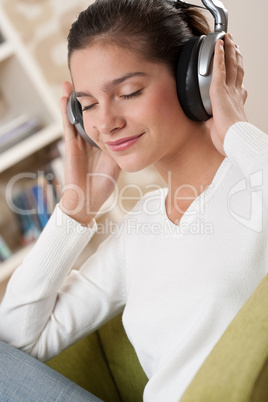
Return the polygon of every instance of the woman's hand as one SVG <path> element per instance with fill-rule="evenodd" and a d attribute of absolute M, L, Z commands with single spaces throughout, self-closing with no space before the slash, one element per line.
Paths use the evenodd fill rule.
<path fill-rule="evenodd" d="M 88 225 L 103 204 L 113 191 L 121 170 L 112 157 L 101 150 L 87 143 L 77 132 L 75 128 L 69 121 L 67 114 L 67 104 L 69 97 L 73 90 L 73 86 L 68 82 L 63 83 L 63 95 L 61 99 L 61 108 L 64 132 L 65 144 L 65 183 L 63 195 L 60 201 L 60 207 L 64 212 L 83 225 Z"/>
<path fill-rule="evenodd" d="M 243 81 L 244 73 L 242 56 L 238 48 L 234 43 L 230 34 L 226 34 L 224 40 L 219 40 L 216 45 L 215 50 L 212 81 L 210 90 L 210 94 L 212 105 L 213 117 L 207 121 L 206 125 L 210 129 L 212 141 L 219 152 L 225 155 L 223 145 L 225 136 L 229 128 L 234 124 L 241 121 L 247 121 L 244 106 L 247 97 L 247 93 L 243 85 Z"/>

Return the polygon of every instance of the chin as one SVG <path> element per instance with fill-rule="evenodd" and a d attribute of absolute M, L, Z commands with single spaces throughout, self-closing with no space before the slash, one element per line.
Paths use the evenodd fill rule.
<path fill-rule="evenodd" d="M 116 157 L 116 161 L 120 168 L 124 171 L 130 173 L 134 173 L 142 170 L 151 165 L 151 163 L 147 163 L 147 162 L 144 158 L 143 161 L 141 157 L 137 158 L 131 156 L 133 155 L 128 155 L 128 156 L 117 158 Z"/>

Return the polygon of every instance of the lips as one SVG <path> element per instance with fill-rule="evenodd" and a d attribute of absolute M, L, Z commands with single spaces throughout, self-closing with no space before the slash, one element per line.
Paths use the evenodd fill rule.
<path fill-rule="evenodd" d="M 118 152 L 127 149 L 133 145 L 142 137 L 144 133 L 143 133 L 136 136 L 129 137 L 121 139 L 114 141 L 107 141 L 106 144 L 113 152 Z"/>

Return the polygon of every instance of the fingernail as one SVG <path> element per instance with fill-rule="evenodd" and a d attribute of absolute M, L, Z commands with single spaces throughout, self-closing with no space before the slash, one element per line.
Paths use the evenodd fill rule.
<path fill-rule="evenodd" d="M 231 33 L 228 33 L 228 37 L 233 41 L 233 37 Z"/>

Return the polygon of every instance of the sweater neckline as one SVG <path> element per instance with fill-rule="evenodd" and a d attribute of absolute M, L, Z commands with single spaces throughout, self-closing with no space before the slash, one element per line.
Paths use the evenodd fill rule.
<path fill-rule="evenodd" d="M 164 213 L 165 219 L 167 219 L 170 225 L 178 227 L 185 222 L 189 223 L 195 219 L 196 214 L 194 212 L 198 214 L 201 208 L 204 208 L 207 203 L 217 190 L 223 179 L 231 167 L 231 163 L 228 157 L 225 157 L 217 170 L 211 183 L 190 205 L 183 215 L 178 225 L 174 224 L 169 218 L 166 209 L 166 199 L 168 192 L 168 188 L 163 189 L 165 190 L 163 196 L 164 197 L 163 202 Z"/>

